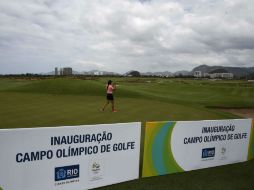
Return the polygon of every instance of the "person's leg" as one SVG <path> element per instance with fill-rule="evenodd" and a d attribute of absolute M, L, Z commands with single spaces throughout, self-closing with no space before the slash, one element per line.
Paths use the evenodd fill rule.
<path fill-rule="evenodd" d="M 114 100 L 111 101 L 112 107 L 112 111 L 115 112 L 116 112 L 115 105 L 114 104 Z"/>
<path fill-rule="evenodd" d="M 103 112 L 109 103 L 109 100 L 107 100 L 107 101 L 102 109 Z"/>

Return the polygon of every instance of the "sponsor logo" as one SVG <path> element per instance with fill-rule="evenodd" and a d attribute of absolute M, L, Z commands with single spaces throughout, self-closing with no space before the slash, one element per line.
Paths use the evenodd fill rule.
<path fill-rule="evenodd" d="M 202 149 L 202 159 L 208 158 L 212 158 L 215 157 L 215 147 L 211 148 L 208 148 Z"/>
<path fill-rule="evenodd" d="M 226 148 L 224 147 L 222 147 L 221 152 L 222 155 L 225 155 L 226 153 Z"/>
<path fill-rule="evenodd" d="M 79 165 L 70 165 L 72 166 L 67 166 L 59 167 L 55 168 L 55 181 L 59 181 L 66 180 L 70 179 L 79 178 Z"/>
<path fill-rule="evenodd" d="M 103 179 L 104 168 L 103 161 L 101 160 L 92 160 L 90 163 L 90 172 L 89 170 L 90 181 L 95 181 Z"/>
<path fill-rule="evenodd" d="M 95 161 L 92 165 L 92 171 L 95 173 L 99 173 L 101 169 L 100 164 L 96 162 Z"/>
<path fill-rule="evenodd" d="M 228 152 L 226 148 L 224 147 L 226 146 L 222 146 L 220 152 L 220 160 L 226 160 L 227 158 L 227 154 Z"/>

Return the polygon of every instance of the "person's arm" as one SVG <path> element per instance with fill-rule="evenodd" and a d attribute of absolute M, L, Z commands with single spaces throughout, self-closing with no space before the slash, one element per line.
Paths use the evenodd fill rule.
<path fill-rule="evenodd" d="M 114 84 L 112 85 L 114 92 L 116 89 L 116 84 Z"/>

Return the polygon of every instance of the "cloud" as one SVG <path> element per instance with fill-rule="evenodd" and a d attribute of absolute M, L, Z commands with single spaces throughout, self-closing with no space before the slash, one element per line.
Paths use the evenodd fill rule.
<path fill-rule="evenodd" d="M 195 1 L 183 0 L 128 0 L 124 1 L 114 0 L 21 0 L 0 1 L 0 73 L 45 72 L 52 70 L 56 67 L 70 66 L 77 70 L 100 69 L 123 73 L 129 70 L 152 71 L 159 71 L 166 70 L 173 71 L 185 69 L 189 70 L 200 64 L 236 66 L 253 66 L 254 50 L 254 14 L 254 2 L 250 0 L 199 0 Z"/>
<path fill-rule="evenodd" d="M 91 61 L 81 60 L 76 60 L 78 61 L 74 61 L 72 64 L 75 70 L 75 68 L 81 68 L 86 71 L 97 70 L 102 70 L 106 67 L 101 63 L 99 63 Z"/>

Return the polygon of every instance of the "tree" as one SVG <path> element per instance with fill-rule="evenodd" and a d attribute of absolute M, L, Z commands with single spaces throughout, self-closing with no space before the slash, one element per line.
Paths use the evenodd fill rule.
<path fill-rule="evenodd" d="M 135 77 L 140 77 L 141 76 L 140 72 L 136 71 L 130 71 L 128 75 Z"/>

